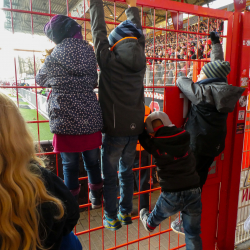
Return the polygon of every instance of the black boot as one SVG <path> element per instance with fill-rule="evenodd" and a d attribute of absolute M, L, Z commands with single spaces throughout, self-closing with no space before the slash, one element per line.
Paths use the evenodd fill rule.
<path fill-rule="evenodd" d="M 102 205 L 102 195 L 103 191 L 102 186 L 103 186 L 103 182 L 102 182 L 98 184 L 90 184 L 89 182 L 89 199 L 92 204 L 92 209 L 96 209 L 101 207 Z"/>
<path fill-rule="evenodd" d="M 96 209 L 101 207 L 102 205 L 102 189 L 98 189 L 100 190 L 90 190 L 89 195 L 90 202 L 92 203 L 92 209 Z"/>

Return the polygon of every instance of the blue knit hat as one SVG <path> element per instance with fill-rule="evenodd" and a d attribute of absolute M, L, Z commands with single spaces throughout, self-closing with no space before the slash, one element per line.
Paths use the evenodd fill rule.
<path fill-rule="evenodd" d="M 230 63 L 226 61 L 223 61 L 218 60 L 205 64 L 202 68 L 202 70 L 207 77 L 208 78 L 227 78 L 227 76 L 230 72 L 231 70 Z"/>
<path fill-rule="evenodd" d="M 118 25 L 110 34 L 108 38 L 109 42 L 109 44 L 111 47 L 117 42 L 123 38 L 128 37 L 133 37 L 140 38 L 142 35 L 143 34 L 141 29 L 138 29 L 134 23 L 129 20 L 126 20 Z"/>
<path fill-rule="evenodd" d="M 71 38 L 80 33 L 82 28 L 76 21 L 71 18 L 67 16 L 61 15 L 55 15 L 44 27 L 44 32 L 47 37 L 51 40 L 57 44 L 61 42 L 63 39 L 67 38 Z"/>

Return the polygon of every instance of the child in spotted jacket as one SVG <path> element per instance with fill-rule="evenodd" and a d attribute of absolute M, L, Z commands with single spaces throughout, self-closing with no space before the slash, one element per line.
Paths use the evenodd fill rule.
<path fill-rule="evenodd" d="M 92 203 L 92 208 L 96 208 L 101 206 L 102 181 L 99 163 L 99 148 L 102 143 L 101 131 L 103 124 L 101 111 L 94 89 L 97 84 L 97 65 L 95 55 L 92 47 L 83 38 L 81 32 L 82 27 L 75 21 L 67 16 L 57 15 L 52 18 L 44 27 L 44 32 L 49 39 L 53 41 L 56 45 L 51 54 L 46 57 L 43 65 L 36 77 L 36 81 L 38 85 L 53 88 L 48 98 L 48 111 L 50 127 L 51 132 L 54 134 L 53 139 L 54 152 L 60 152 L 62 158 L 64 179 L 66 185 L 74 196 L 78 199 L 80 190 L 79 179 L 79 153 L 82 153 L 85 168 L 88 174 L 88 179 L 90 191 L 90 199 Z"/>

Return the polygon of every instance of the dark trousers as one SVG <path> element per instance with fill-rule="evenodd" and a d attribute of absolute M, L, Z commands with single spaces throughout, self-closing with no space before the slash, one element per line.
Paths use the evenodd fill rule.
<path fill-rule="evenodd" d="M 149 185 L 150 175 L 150 170 L 148 167 L 147 169 L 143 169 L 141 170 L 135 171 L 136 183 L 137 189 L 139 192 L 139 173 L 140 171 L 140 191 L 145 191 L 150 189 L 150 183 Z M 149 193 L 145 193 L 140 195 L 140 210 L 143 208 L 149 209 Z M 149 164 L 149 160 L 148 162 L 149 156 L 149 155 L 146 150 L 142 150 L 144 151 L 141 151 L 141 167 L 148 166 Z M 134 168 L 139 168 L 139 162 L 140 152 L 138 151 L 136 151 L 136 157 L 134 163 Z"/>
<path fill-rule="evenodd" d="M 196 161 L 196 170 L 200 177 L 200 186 L 201 190 L 202 188 L 205 183 L 206 182 L 209 170 L 209 169 L 213 162 L 215 157 L 203 155 L 199 154 L 194 152 L 194 154 Z"/>

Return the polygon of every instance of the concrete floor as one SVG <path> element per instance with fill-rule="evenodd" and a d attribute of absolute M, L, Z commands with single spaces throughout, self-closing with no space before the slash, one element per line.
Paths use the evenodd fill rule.
<path fill-rule="evenodd" d="M 139 219 L 135 219 L 131 225 L 125 226 L 115 232 L 105 229 L 101 229 L 88 233 L 83 234 L 79 236 L 81 242 L 84 250 L 86 249 L 97 250 L 107 249 L 115 247 L 130 241 L 136 240 L 143 237 L 150 235 L 144 228 L 142 224 Z M 178 235 L 172 231 L 159 235 L 155 236 L 149 239 L 145 239 L 139 242 L 123 247 L 115 248 L 113 249 L 130 250 L 161 250 L 165 250 L 175 248 L 185 243 L 184 235 Z M 76 229 L 77 232 L 81 232 L 85 230 L 91 229 L 102 226 L 102 208 L 99 209 L 82 212 L 78 223 Z M 172 218 L 166 220 L 162 223 L 160 228 L 156 228 L 154 232 L 155 233 L 169 229 L 170 227 L 171 220 L 175 220 L 176 216 L 172 216 Z M 137 196 L 134 196 L 133 203 L 133 217 L 138 216 L 138 200 Z M 151 207 L 153 208 L 159 196 L 160 191 L 155 191 L 151 196 Z M 186 246 L 179 249 L 186 249 Z"/>

